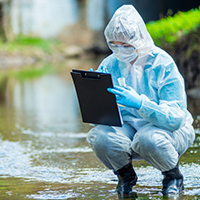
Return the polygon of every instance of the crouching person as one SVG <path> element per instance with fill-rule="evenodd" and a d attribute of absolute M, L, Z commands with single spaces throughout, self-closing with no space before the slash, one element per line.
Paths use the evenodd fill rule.
<path fill-rule="evenodd" d="M 111 73 L 114 85 L 114 88 L 108 88 L 108 92 L 116 95 L 117 102 L 120 106 L 120 111 L 124 122 L 122 127 L 118 127 L 102 125 L 98 125 L 91 129 L 87 137 L 87 140 L 98 159 L 108 168 L 114 171 L 118 178 L 117 192 L 121 197 L 132 194 L 132 188 L 136 183 L 138 178 L 132 166 L 132 161 L 137 154 L 154 167 L 161 171 L 164 177 L 162 182 L 163 186 L 162 191 L 163 195 L 177 195 L 182 193 L 184 187 L 183 178 L 178 165 L 180 156 L 187 150 L 194 141 L 195 135 L 192 125 L 193 121 L 191 114 L 187 110 L 186 94 L 185 92 L 184 81 L 176 65 L 171 56 L 161 49 L 155 46 L 152 39 L 147 30 L 144 22 L 139 14 L 133 6 L 129 5 L 124 5 L 117 10 L 108 24 L 105 30 L 105 35 L 107 43 L 113 53 L 102 61 L 99 67 L 99 70 L 106 67 L 108 72 Z M 126 84 L 121 88 L 120 83 L 121 77 Z"/>

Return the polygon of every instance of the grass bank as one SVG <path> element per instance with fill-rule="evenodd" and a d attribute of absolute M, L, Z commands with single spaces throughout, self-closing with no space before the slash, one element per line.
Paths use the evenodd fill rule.
<path fill-rule="evenodd" d="M 154 41 L 157 46 L 159 46 L 168 52 L 174 59 L 180 71 L 183 76 L 185 81 L 186 89 L 191 89 L 196 87 L 200 87 L 200 27 L 200 6 L 199 8 L 193 9 L 186 12 L 180 12 L 172 16 L 164 18 L 158 21 L 150 22 L 147 24 L 147 28 Z"/>
<path fill-rule="evenodd" d="M 66 45 L 60 42 L 55 40 L 51 40 L 43 39 L 38 37 L 24 36 L 17 36 L 16 38 L 10 41 L 4 42 L 0 42 L 0 54 L 1 60 L 8 58 L 6 59 L 11 59 L 18 58 L 22 57 L 22 59 L 27 57 L 34 58 L 33 62 L 41 60 L 53 60 L 58 59 L 61 54 L 63 53 L 63 49 L 66 48 Z"/>
<path fill-rule="evenodd" d="M 165 44 L 171 45 L 173 44 L 182 37 L 188 34 L 192 31 L 196 30 L 199 25 L 200 27 L 200 6 L 199 8 L 193 9 L 186 12 L 179 12 L 173 16 L 168 16 L 170 17 L 163 18 L 157 21 L 153 21 L 146 24 L 148 30 L 154 41 L 157 46 L 165 46 Z"/>

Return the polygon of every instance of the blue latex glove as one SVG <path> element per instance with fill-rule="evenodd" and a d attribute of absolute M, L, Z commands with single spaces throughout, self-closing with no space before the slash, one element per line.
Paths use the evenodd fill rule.
<path fill-rule="evenodd" d="M 93 72 L 93 68 L 90 68 L 89 71 L 92 72 Z"/>
<path fill-rule="evenodd" d="M 108 88 L 107 90 L 111 93 L 115 94 L 116 95 L 117 103 L 121 105 L 123 105 L 127 107 L 131 107 L 133 108 L 140 109 L 142 103 L 142 99 L 140 95 L 131 87 L 124 87 L 126 88 L 122 87 L 116 86 L 113 88 Z"/>
<path fill-rule="evenodd" d="M 98 69 L 94 71 L 96 72 L 105 73 L 109 73 L 106 66 L 102 66 Z M 93 71 L 92 67 L 91 69 L 90 67 L 89 71 Z"/>

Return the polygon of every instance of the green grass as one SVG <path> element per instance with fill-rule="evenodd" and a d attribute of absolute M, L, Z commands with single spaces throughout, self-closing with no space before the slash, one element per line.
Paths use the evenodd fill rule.
<path fill-rule="evenodd" d="M 5 42 L 0 42 L 0 51 L 9 53 L 18 52 L 23 54 L 26 55 L 38 54 L 40 52 L 46 54 L 51 54 L 53 53 L 55 48 L 59 46 L 60 42 L 59 42 L 55 40 L 50 40 L 44 39 L 37 37 L 25 36 L 19 35 L 21 36 L 17 36 L 14 40 Z"/>
<path fill-rule="evenodd" d="M 195 30 L 199 25 L 200 27 L 200 6 L 199 8 L 193 9 L 189 11 L 185 12 L 179 12 L 173 16 L 168 16 L 170 17 L 163 18 L 158 21 L 153 21 L 146 24 L 148 30 L 154 41 L 157 46 L 161 46 L 163 43 L 167 42 L 168 44 L 172 44 L 184 35 L 188 34 L 191 30 Z"/>
<path fill-rule="evenodd" d="M 57 41 L 53 40 L 46 40 L 41 38 L 25 36 L 18 36 L 13 42 L 13 44 L 21 46 L 37 47 L 39 48 L 45 52 L 47 53 L 51 53 L 52 47 L 54 45 L 58 43 Z"/>
<path fill-rule="evenodd" d="M 53 67 L 52 66 L 47 64 L 48 65 L 46 65 L 42 67 L 34 67 L 36 66 L 26 68 L 16 71 L 10 71 L 8 76 L 10 77 L 14 77 L 21 81 L 28 79 L 32 79 L 35 78 L 40 77 L 49 73 L 53 71 Z"/>

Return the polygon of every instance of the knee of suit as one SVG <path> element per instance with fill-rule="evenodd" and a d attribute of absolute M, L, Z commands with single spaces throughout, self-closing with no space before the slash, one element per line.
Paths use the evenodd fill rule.
<path fill-rule="evenodd" d="M 107 138 L 106 140 L 106 136 L 105 132 L 104 132 L 99 129 L 95 127 L 96 128 L 91 129 L 88 134 L 86 139 L 87 141 L 90 145 L 92 149 L 96 151 L 99 150 L 105 149 L 106 142 Z"/>
<path fill-rule="evenodd" d="M 141 133 L 137 135 L 137 134 L 132 143 L 132 146 L 133 150 L 140 154 L 151 155 L 157 154 L 156 153 L 156 152 L 161 151 L 163 151 L 161 150 L 169 145 L 166 145 L 168 142 L 167 138 L 166 138 L 162 135 L 156 132 L 143 132 Z"/>
<path fill-rule="evenodd" d="M 143 133 L 137 134 L 135 136 L 132 143 L 132 147 L 134 151 L 140 154 L 142 152 L 148 152 L 149 154 L 149 151 L 153 151 L 155 148 L 154 141 L 152 139 L 151 135 L 147 134 L 144 131 Z"/>

